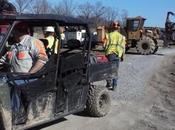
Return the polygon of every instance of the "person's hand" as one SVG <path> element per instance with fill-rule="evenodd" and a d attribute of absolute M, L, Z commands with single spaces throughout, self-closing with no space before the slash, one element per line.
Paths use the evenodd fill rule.
<path fill-rule="evenodd" d="M 123 53 L 120 59 L 122 63 L 124 60 L 124 54 Z"/>

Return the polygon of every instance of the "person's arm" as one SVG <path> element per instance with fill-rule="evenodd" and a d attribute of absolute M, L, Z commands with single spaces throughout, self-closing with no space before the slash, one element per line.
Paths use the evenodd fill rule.
<path fill-rule="evenodd" d="M 102 42 L 103 42 L 103 46 L 105 49 L 108 44 L 108 39 L 109 41 L 108 36 L 108 34 L 106 33 L 104 38 Z"/>
<path fill-rule="evenodd" d="M 37 39 L 34 43 L 33 50 L 33 56 L 37 58 L 37 61 L 36 62 L 30 70 L 29 73 L 35 73 L 41 69 L 46 63 L 48 60 L 48 59 L 45 48 L 42 42 L 38 40 Z"/>
<path fill-rule="evenodd" d="M 44 63 L 39 60 L 37 60 L 37 61 L 34 66 L 33 66 L 29 72 L 30 73 L 35 73 L 41 69 L 44 65 L 46 63 Z"/>
<path fill-rule="evenodd" d="M 126 41 L 126 39 L 124 35 L 122 38 L 122 44 L 124 48 L 123 47 L 123 52 L 121 57 L 121 61 L 124 61 L 125 53 Z"/>

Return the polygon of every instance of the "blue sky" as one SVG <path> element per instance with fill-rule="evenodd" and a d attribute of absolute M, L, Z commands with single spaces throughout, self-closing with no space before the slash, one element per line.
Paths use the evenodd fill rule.
<path fill-rule="evenodd" d="M 76 3 L 82 3 L 88 1 L 94 3 L 98 1 L 102 2 L 104 6 L 109 6 L 112 8 L 116 8 L 120 10 L 124 9 L 128 11 L 128 15 L 132 17 L 137 16 L 142 16 L 146 18 L 147 18 L 145 25 L 148 26 L 155 26 L 164 27 L 164 23 L 166 18 L 166 15 L 167 11 L 171 11 L 175 12 L 175 0 L 71 0 L 74 1 Z M 59 0 L 52 0 L 52 3 L 56 2 L 57 4 Z"/>

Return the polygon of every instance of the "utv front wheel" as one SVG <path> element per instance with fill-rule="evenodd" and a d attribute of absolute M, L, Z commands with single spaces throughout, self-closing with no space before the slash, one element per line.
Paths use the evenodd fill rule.
<path fill-rule="evenodd" d="M 101 117 L 106 115 L 110 111 L 111 103 L 110 96 L 108 92 L 107 88 L 106 88 L 103 86 L 96 86 L 94 85 L 90 87 L 88 98 L 86 106 L 86 111 L 87 111 L 89 115 L 96 117 Z"/>

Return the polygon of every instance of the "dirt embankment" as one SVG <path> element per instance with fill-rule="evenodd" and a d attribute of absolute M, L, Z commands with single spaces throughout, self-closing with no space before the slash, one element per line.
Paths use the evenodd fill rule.
<path fill-rule="evenodd" d="M 160 67 L 151 78 L 150 86 L 148 86 L 148 92 L 145 98 L 146 98 L 143 102 L 144 106 L 142 106 L 144 110 L 144 113 L 142 117 L 138 119 L 131 129 L 136 130 L 175 130 L 175 56 L 169 56 L 168 58 L 163 61 L 161 66 Z"/>

